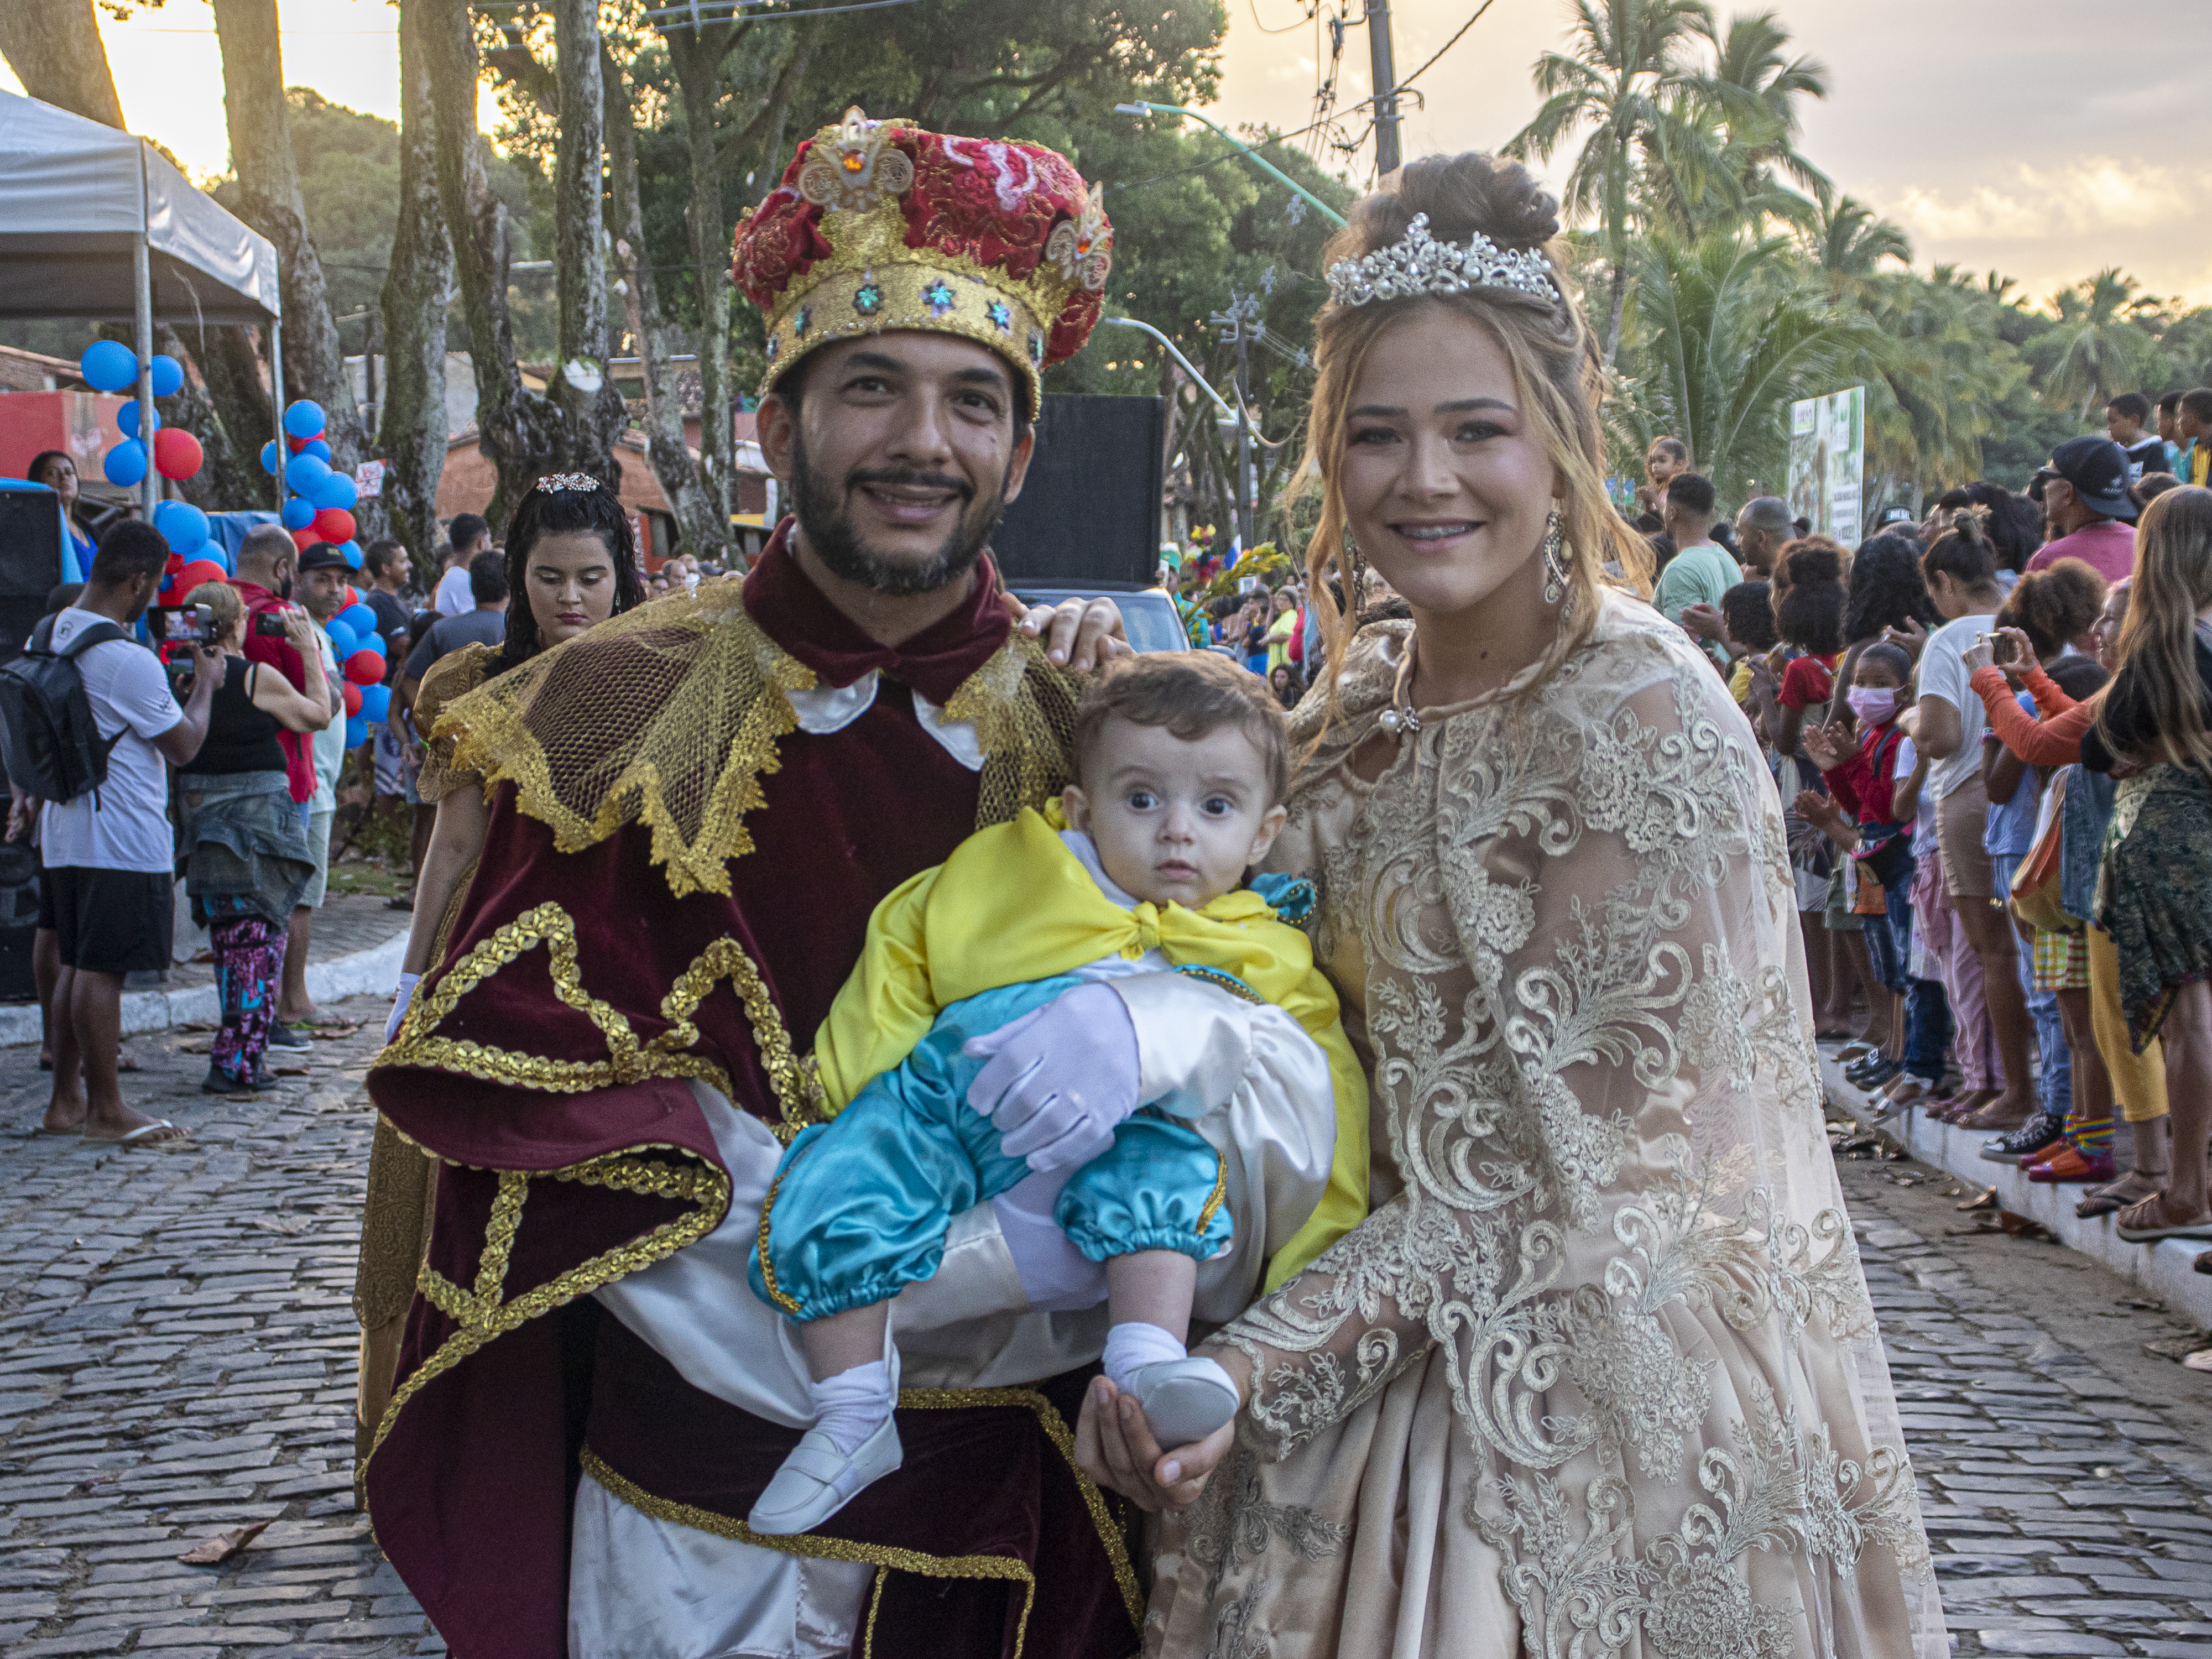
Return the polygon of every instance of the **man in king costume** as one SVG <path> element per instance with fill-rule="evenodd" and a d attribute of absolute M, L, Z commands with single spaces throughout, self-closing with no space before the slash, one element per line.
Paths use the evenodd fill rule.
<path fill-rule="evenodd" d="M 782 1320 L 746 1285 L 745 1267 L 781 1147 L 821 1109 L 808 1053 L 880 900 L 981 827 L 1042 805 L 1068 781 L 1074 678 L 1105 617 L 1061 613 L 1047 646 L 1015 626 L 983 545 L 1027 467 L 1044 368 L 1079 350 L 1098 315 L 1112 232 L 1067 161 L 1039 146 L 946 137 L 853 113 L 810 140 L 738 235 L 733 276 L 769 323 L 762 446 L 797 506 L 749 574 L 637 609 L 482 685 L 439 718 L 456 768 L 482 775 L 490 809 L 478 866 L 369 1086 L 385 1122 L 380 1152 L 435 1160 L 425 1228 L 380 1218 L 378 1192 L 423 1192 L 422 1174 L 373 1173 L 362 1283 L 414 1282 L 389 1393 L 365 1371 L 363 1488 L 380 1543 L 460 1659 L 719 1659 L 722 1656 L 1124 1659 L 1143 1612 L 1121 1510 L 1076 1468 L 1069 1429 L 1105 1335 L 1104 1289 L 988 1203 L 955 1218 L 940 1270 L 893 1303 L 905 1462 L 811 1534 L 759 1539 L 742 1519 L 811 1419 L 805 1368 Z M 1238 1314 L 1326 1184 L 1334 1130 L 1291 1109 L 1271 1066 L 1264 1009 L 1210 988 L 1206 1018 L 1166 1021 L 1146 993 L 1150 975 L 1119 981 L 1129 1033 L 1034 1027 L 1039 1054 L 1121 1042 L 1147 1097 L 1178 1086 L 1228 1103 L 1198 1126 L 1222 1152 L 1237 1240 L 1200 1273 L 1195 1314 L 1217 1322 Z"/>

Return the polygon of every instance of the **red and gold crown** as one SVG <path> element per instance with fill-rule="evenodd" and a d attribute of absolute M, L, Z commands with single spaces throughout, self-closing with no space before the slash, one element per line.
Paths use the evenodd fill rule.
<path fill-rule="evenodd" d="M 766 315 L 768 369 L 759 391 L 765 397 L 788 368 L 821 343 L 898 329 L 951 333 L 994 348 L 1014 366 L 1029 390 L 1031 419 L 1041 410 L 1041 370 L 1080 350 L 1100 314 L 1113 234 L 1100 204 L 1065 157 L 1039 145 L 928 133 L 905 121 L 870 122 L 857 107 L 801 145 L 778 186 L 739 226 L 735 240 L 732 279 Z"/>

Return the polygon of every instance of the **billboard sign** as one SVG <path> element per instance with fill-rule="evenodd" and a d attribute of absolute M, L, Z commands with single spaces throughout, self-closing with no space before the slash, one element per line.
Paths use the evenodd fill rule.
<path fill-rule="evenodd" d="M 1793 518 L 1810 520 L 1814 533 L 1830 537 L 1846 548 L 1855 547 L 1863 538 L 1865 387 L 1857 386 L 1835 394 L 1793 403 L 1790 450 L 1788 500 Z"/>

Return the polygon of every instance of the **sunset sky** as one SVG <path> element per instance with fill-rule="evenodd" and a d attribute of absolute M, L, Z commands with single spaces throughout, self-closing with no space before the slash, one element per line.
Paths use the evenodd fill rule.
<path fill-rule="evenodd" d="M 1910 232 L 1920 266 L 1943 260 L 2013 275 L 2038 299 L 2106 265 L 2120 265 L 2153 291 L 2212 304 L 2212 174 L 2197 158 L 2206 128 L 2202 88 L 2212 52 L 2212 6 L 2203 0 L 2136 0 L 2118 15 L 2053 0 L 1784 0 L 1778 6 L 1800 50 L 1827 65 L 1830 98 L 1808 108 L 1804 148 L 1842 189 L 1869 203 Z M 101 23 L 124 108 L 134 128 L 165 143 L 198 175 L 228 170 L 220 65 L 210 12 L 202 0 L 167 0 L 159 9 Z M 1563 0 L 1496 0 L 1486 15 L 1418 83 L 1428 103 L 1406 120 L 1404 153 L 1494 146 L 1510 137 L 1535 108 L 1528 70 L 1540 52 L 1561 42 L 1570 12 Z M 397 112 L 396 13 L 380 0 L 284 0 L 286 78 L 352 107 L 389 116 Z M 1219 118 L 1294 129 L 1309 121 L 1322 37 L 1296 0 L 1231 0 Z M 1449 38 L 1481 0 L 1395 0 L 1394 33 L 1401 74 L 1410 72 Z M 1339 100 L 1355 104 L 1369 94 L 1364 29 L 1346 33 Z M 2124 30 L 2084 28 L 2092 17 L 2123 15 Z M 1364 179 L 1372 147 L 1356 163 Z"/>

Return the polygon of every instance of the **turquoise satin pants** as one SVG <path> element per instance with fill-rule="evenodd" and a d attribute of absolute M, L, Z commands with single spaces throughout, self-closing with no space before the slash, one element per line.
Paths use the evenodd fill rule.
<path fill-rule="evenodd" d="M 967 1105 L 966 1091 L 986 1063 L 961 1053 L 965 1042 L 1002 1027 L 1084 981 L 1065 976 L 989 991 L 946 1008 L 904 1063 L 872 1080 L 835 1120 L 804 1129 L 786 1151 L 767 1199 L 748 1276 L 756 1293 L 799 1322 L 889 1299 L 906 1285 L 934 1275 L 951 1217 L 1014 1188 L 1030 1173 L 1025 1159 L 1004 1155 L 992 1120 Z M 1055 1219 L 1081 1253 L 1095 1262 L 1147 1249 L 1169 1249 L 1200 1260 L 1216 1254 L 1232 1237 L 1218 1154 L 1190 1127 L 1145 1112 L 1119 1126 L 1112 1146 L 1072 1174 L 1055 1206 Z"/>

